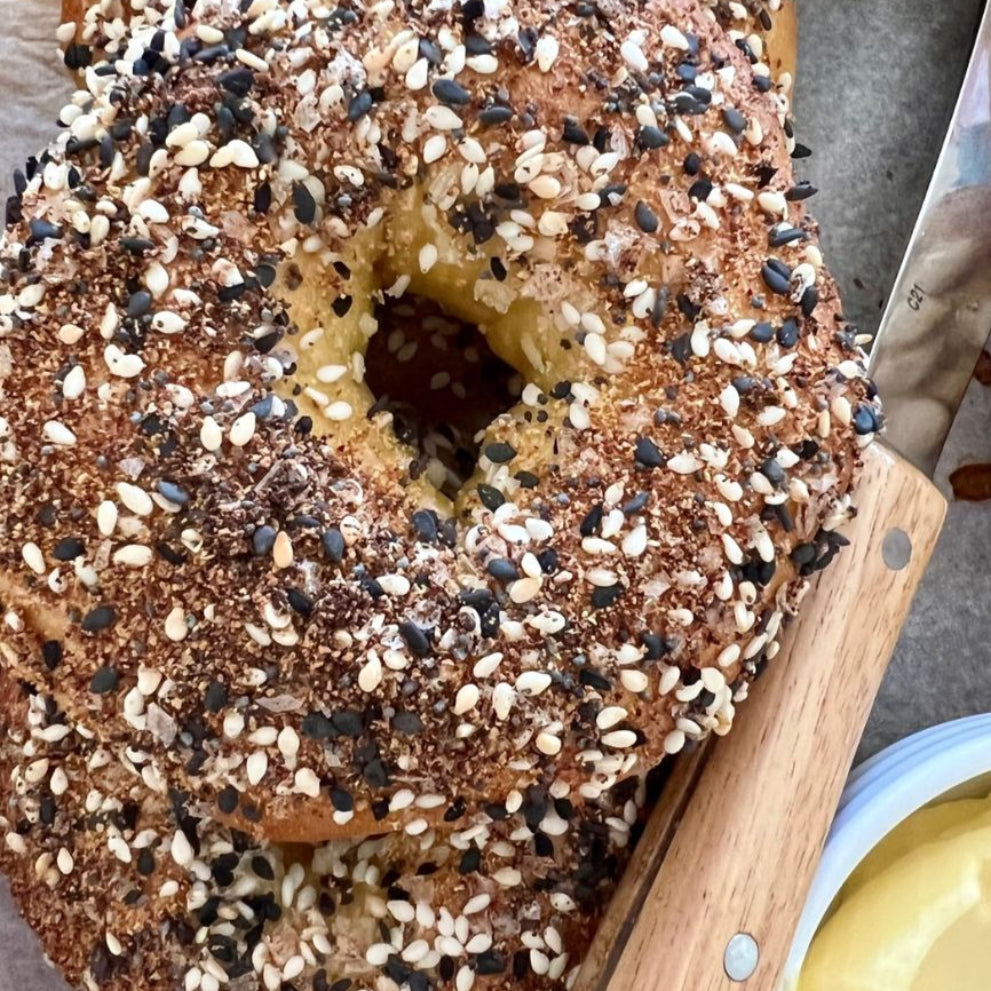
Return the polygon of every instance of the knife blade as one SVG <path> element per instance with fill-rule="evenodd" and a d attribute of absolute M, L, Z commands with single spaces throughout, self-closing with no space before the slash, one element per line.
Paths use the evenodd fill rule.
<path fill-rule="evenodd" d="M 964 81 L 939 158 L 874 342 L 869 366 L 886 409 L 886 442 L 931 477 L 991 329 L 991 7 L 987 5 L 983 15 Z"/>

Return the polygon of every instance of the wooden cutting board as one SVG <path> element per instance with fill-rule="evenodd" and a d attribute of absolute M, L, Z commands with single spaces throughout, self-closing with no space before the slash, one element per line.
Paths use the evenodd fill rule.
<path fill-rule="evenodd" d="M 782 650 L 752 691 L 730 736 L 679 760 L 588 954 L 574 991 L 774 991 L 862 730 L 945 516 L 946 502 L 930 480 L 879 443 L 865 451 L 865 469 L 857 496 L 858 516 L 844 531 L 852 543 L 816 581 L 798 618 L 783 639 Z"/>

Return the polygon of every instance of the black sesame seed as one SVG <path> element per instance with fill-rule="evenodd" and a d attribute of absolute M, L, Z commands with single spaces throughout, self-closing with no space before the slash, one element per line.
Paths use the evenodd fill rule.
<path fill-rule="evenodd" d="M 313 711 L 303 718 L 300 728 L 303 735 L 311 739 L 320 740 L 330 739 L 338 735 L 334 725 L 328 717 L 319 711 Z"/>
<path fill-rule="evenodd" d="M 807 181 L 801 181 L 789 189 L 785 194 L 785 199 L 792 202 L 805 200 L 816 194 L 818 190 Z"/>
<path fill-rule="evenodd" d="M 287 599 L 292 609 L 296 612 L 304 617 L 308 617 L 312 614 L 313 608 L 313 603 L 309 596 L 308 596 L 300 590 L 295 588 L 289 588 L 287 591 Z"/>
<path fill-rule="evenodd" d="M 476 965 L 476 973 L 481 976 L 492 975 L 502 973 L 506 970 L 507 964 L 506 959 L 501 955 L 492 950 L 488 950 L 478 955 Z"/>
<path fill-rule="evenodd" d="M 354 710 L 345 710 L 331 714 L 331 722 L 335 730 L 342 735 L 353 738 L 357 738 L 362 734 L 364 727 L 361 713 Z"/>
<path fill-rule="evenodd" d="M 619 599 L 623 592 L 622 586 L 617 585 L 602 587 L 597 587 L 592 591 L 591 600 L 593 607 L 597 609 L 606 608 L 612 605 Z"/>
<path fill-rule="evenodd" d="M 204 706 L 207 711 L 214 713 L 219 712 L 226 704 L 228 700 L 228 690 L 224 684 L 215 681 L 208 686 L 204 695 Z"/>
<path fill-rule="evenodd" d="M 421 38 L 419 42 L 418 51 L 418 56 L 426 59 L 431 65 L 439 65 L 443 60 L 443 55 L 438 46 L 431 41 L 425 38 Z"/>
<path fill-rule="evenodd" d="M 451 79 L 442 78 L 435 81 L 432 88 L 433 95 L 441 102 L 450 106 L 462 106 L 471 102 L 471 95 L 467 90 L 455 81 Z"/>
<path fill-rule="evenodd" d="M 150 293 L 145 290 L 140 290 L 135 292 L 130 296 L 127 304 L 126 313 L 129 318 L 137 318 L 146 314 L 150 309 L 153 301 Z"/>
<path fill-rule="evenodd" d="M 332 305 L 333 312 L 341 319 L 350 311 L 353 301 L 353 297 L 349 295 L 344 295 L 335 299 Z"/>
<path fill-rule="evenodd" d="M 670 144 L 670 139 L 658 127 L 651 125 L 643 126 L 637 133 L 636 138 L 636 146 L 643 150 L 653 150 L 665 147 Z"/>
<path fill-rule="evenodd" d="M 627 516 L 633 515 L 641 511 L 648 503 L 651 494 L 647 491 L 640 491 L 630 500 L 621 507 L 622 512 Z"/>
<path fill-rule="evenodd" d="M 266 556 L 271 552 L 275 542 L 277 534 L 276 530 L 270 526 L 264 525 L 257 528 L 252 536 L 252 545 L 254 553 L 259 556 Z"/>
<path fill-rule="evenodd" d="M 239 801 L 240 795 L 236 787 L 231 786 L 227 786 L 219 792 L 217 799 L 217 805 L 221 812 L 227 815 L 233 814 L 237 808 Z"/>
<path fill-rule="evenodd" d="M 63 648 L 60 642 L 56 640 L 48 640 L 43 643 L 42 648 L 42 658 L 45 665 L 48 670 L 54 670 L 61 662 L 63 658 Z"/>
<path fill-rule="evenodd" d="M 795 546 L 790 555 L 791 559 L 795 565 L 800 567 L 809 564 L 815 560 L 817 553 L 815 545 L 810 543 L 806 543 Z"/>
<path fill-rule="evenodd" d="M 654 442 L 648 438 L 644 437 L 638 437 L 635 448 L 635 460 L 638 465 L 647 468 L 661 468 L 667 461 Z"/>
<path fill-rule="evenodd" d="M 791 157 L 796 160 L 804 159 L 812 156 L 812 150 L 803 144 L 795 142 L 796 143 L 792 152 Z"/>
<path fill-rule="evenodd" d="M 316 203 L 308 188 L 302 183 L 294 183 L 293 191 L 294 215 L 300 223 L 309 225 L 313 223 L 316 215 Z"/>
<path fill-rule="evenodd" d="M 774 338 L 775 334 L 773 326 L 768 322 L 760 322 L 755 325 L 749 333 L 750 339 L 758 343 L 768 343 Z"/>
<path fill-rule="evenodd" d="M 587 133 L 574 118 L 569 117 L 565 120 L 562 137 L 566 143 L 583 146 L 590 144 L 590 139 Z"/>
<path fill-rule="evenodd" d="M 859 404 L 853 418 L 853 423 L 855 430 L 858 435 L 867 435 L 875 432 L 881 428 L 875 410 L 871 407 L 863 404 Z"/>
<path fill-rule="evenodd" d="M 352 795 L 344 789 L 338 787 L 330 788 L 330 799 L 335 810 L 346 813 L 352 811 L 354 807 L 354 801 Z"/>
<path fill-rule="evenodd" d="M 116 613 L 113 607 L 109 605 L 101 605 L 96 607 L 85 615 L 82 621 L 81 626 L 85 632 L 94 633 L 104 630 L 111 626 L 116 621 Z"/>
<path fill-rule="evenodd" d="M 411 520 L 414 530 L 421 541 L 432 543 L 438 539 L 438 529 L 439 521 L 436 513 L 432 510 L 418 510 L 413 515 Z"/>
<path fill-rule="evenodd" d="M 502 558 L 497 558 L 489 561 L 486 566 L 487 572 L 498 581 L 505 582 L 513 581 L 519 578 L 519 573 L 517 567 L 512 561 Z"/>
<path fill-rule="evenodd" d="M 780 346 L 787 349 L 793 348 L 798 342 L 800 338 L 800 331 L 797 321 L 792 318 L 788 318 L 777 331 L 777 341 Z"/>
<path fill-rule="evenodd" d="M 73 560 L 81 556 L 85 553 L 85 547 L 83 541 L 77 538 L 70 537 L 59 540 L 53 549 L 52 554 L 55 559 L 63 562 Z"/>
<path fill-rule="evenodd" d="M 261 855 L 254 855 L 250 862 L 251 870 L 261 879 L 271 881 L 275 879 L 274 870 L 269 860 L 265 857 Z"/>
<path fill-rule="evenodd" d="M 580 533 L 582 537 L 592 536 L 599 527 L 603 517 L 603 506 L 600 504 L 593 507 L 586 515 L 581 522 L 579 528 Z"/>
<path fill-rule="evenodd" d="M 423 731 L 423 724 L 421 719 L 416 713 L 408 711 L 397 711 L 392 720 L 392 725 L 397 731 L 407 735 L 416 735 Z"/>
<path fill-rule="evenodd" d="M 426 632 L 414 623 L 410 621 L 404 621 L 399 624 L 399 632 L 409 648 L 416 656 L 424 657 L 430 654 L 430 642 Z"/>
<path fill-rule="evenodd" d="M 497 489 L 490 485 L 483 483 L 479 483 L 477 487 L 479 498 L 483 505 L 488 509 L 493 512 L 506 502 L 504 495 Z"/>
<path fill-rule="evenodd" d="M 762 265 L 761 273 L 765 285 L 773 292 L 782 295 L 787 295 L 790 291 L 790 281 L 789 277 L 782 274 L 778 269 L 774 267 L 769 262 Z"/>
<path fill-rule="evenodd" d="M 728 107 L 723 109 L 723 118 L 727 126 L 736 134 L 742 133 L 746 127 L 746 119 L 743 113 L 736 108 Z"/>
<path fill-rule="evenodd" d="M 458 870 L 461 875 L 466 875 L 477 872 L 481 866 L 481 851 L 476 847 L 470 847 L 463 855 L 459 864 Z"/>
<path fill-rule="evenodd" d="M 808 317 L 811 316 L 819 302 L 819 291 L 817 287 L 813 286 L 809 286 L 804 291 L 800 301 L 800 308 L 804 316 Z"/>
<path fill-rule="evenodd" d="M 373 98 L 372 93 L 368 90 L 363 90 L 352 98 L 348 106 L 347 117 L 350 122 L 356 122 L 369 113 L 373 105 Z"/>
<path fill-rule="evenodd" d="M 603 675 L 597 671 L 587 667 L 583 667 L 579 673 L 579 680 L 581 684 L 595 689 L 599 691 L 609 691 L 612 687 L 612 683 Z"/>
<path fill-rule="evenodd" d="M 778 461 L 772 457 L 763 462 L 760 468 L 760 472 L 775 486 L 781 486 L 785 481 L 785 474 L 784 470 Z"/>
<path fill-rule="evenodd" d="M 65 66 L 72 71 L 77 71 L 85 68 L 91 65 L 92 61 L 92 52 L 90 47 L 86 45 L 78 43 L 72 43 L 66 47 L 63 58 Z"/>
<path fill-rule="evenodd" d="M 770 232 L 768 242 L 770 247 L 775 248 L 781 247 L 800 240 L 805 240 L 807 236 L 804 231 L 799 228 L 791 227 L 781 227 Z"/>
<path fill-rule="evenodd" d="M 239 97 L 246 97 L 254 85 L 255 80 L 253 72 L 246 67 L 239 67 L 220 74 L 216 80 L 219 87 Z"/>
<path fill-rule="evenodd" d="M 485 446 L 484 453 L 487 459 L 496 464 L 502 464 L 511 461 L 516 455 L 516 450 L 511 444 L 504 442 L 495 442 Z"/>
<path fill-rule="evenodd" d="M 322 534 L 321 541 L 324 552 L 329 559 L 335 563 L 339 563 L 343 560 L 345 552 L 345 542 L 340 530 L 334 528 L 330 528 Z"/>
<path fill-rule="evenodd" d="M 29 237 L 26 243 L 26 247 L 31 247 L 36 244 L 40 243 L 47 239 L 60 239 L 62 236 L 62 231 L 58 226 L 46 220 L 36 218 L 29 221 Z"/>
<path fill-rule="evenodd" d="M 635 219 L 638 227 L 644 232 L 649 234 L 656 232 L 659 226 L 659 220 L 657 216 L 647 203 L 641 200 L 637 204 L 635 210 Z"/>
<path fill-rule="evenodd" d="M 705 177 L 701 177 L 695 181 L 689 189 L 689 196 L 705 202 L 713 191 L 713 184 L 711 180 Z"/>
<path fill-rule="evenodd" d="M 514 116 L 514 112 L 511 108 L 503 106 L 492 106 L 483 109 L 478 115 L 478 119 L 481 124 L 486 127 L 501 124 L 507 122 Z"/>
<path fill-rule="evenodd" d="M 686 173 L 691 176 L 698 175 L 701 170 L 702 164 L 702 159 L 697 153 L 691 152 L 685 158 L 683 162 L 683 168 Z"/>
<path fill-rule="evenodd" d="M 159 493 L 168 501 L 181 506 L 185 505 L 189 502 L 190 498 L 189 494 L 182 488 L 175 483 L 165 480 L 158 480 L 156 487 Z"/>
<path fill-rule="evenodd" d="M 108 666 L 102 666 L 93 674 L 90 684 L 90 691 L 96 694 L 106 694 L 115 691 L 119 683 L 119 675 L 114 669 Z"/>
<path fill-rule="evenodd" d="M 523 489 L 531 489 L 536 488 L 539 484 L 539 477 L 531 472 L 525 471 L 519 471 L 513 476 Z"/>

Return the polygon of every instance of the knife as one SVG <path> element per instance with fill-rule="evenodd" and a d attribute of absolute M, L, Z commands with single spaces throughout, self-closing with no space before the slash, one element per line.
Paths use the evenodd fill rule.
<path fill-rule="evenodd" d="M 986 6 L 961 92 L 929 187 L 876 336 L 869 368 L 885 406 L 887 443 L 931 477 L 991 329 L 991 7 Z"/>

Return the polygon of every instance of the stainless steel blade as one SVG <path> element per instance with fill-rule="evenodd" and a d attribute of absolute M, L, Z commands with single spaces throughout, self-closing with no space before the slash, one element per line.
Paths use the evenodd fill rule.
<path fill-rule="evenodd" d="M 958 102 L 939 159 L 880 326 L 871 358 L 871 371 L 886 407 L 887 441 L 921 469 L 931 475 L 991 328 L 991 3 L 986 7 Z"/>

